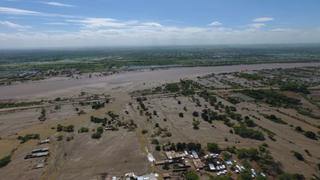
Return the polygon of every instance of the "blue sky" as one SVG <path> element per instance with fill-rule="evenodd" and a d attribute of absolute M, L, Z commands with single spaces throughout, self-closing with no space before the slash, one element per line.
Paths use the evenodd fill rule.
<path fill-rule="evenodd" d="M 320 43 L 320 0 L 314 0 L 194 0 L 75 0 L 0 0 L 0 48 L 26 48 L 51 47 L 111 46 L 180 45 L 240 44 L 273 43 Z"/>

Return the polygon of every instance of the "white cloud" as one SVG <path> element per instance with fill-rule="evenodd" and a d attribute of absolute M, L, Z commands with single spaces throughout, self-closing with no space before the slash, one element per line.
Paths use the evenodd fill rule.
<path fill-rule="evenodd" d="M 207 27 L 182 27 L 161 25 L 161 27 L 144 26 L 139 23 L 134 25 L 128 25 L 121 28 L 114 28 L 106 27 L 82 29 L 75 32 L 65 32 L 52 30 L 49 32 L 30 32 L 4 33 L 0 33 L 0 48 L 22 48 L 57 47 L 84 47 L 107 46 L 128 46 L 171 45 L 202 45 L 225 44 L 244 44 L 267 43 L 309 43 L 320 42 L 320 30 L 306 30 L 284 31 L 279 31 L 275 32 L 271 30 L 259 31 L 252 32 L 245 29 L 219 29 Z"/>
<path fill-rule="evenodd" d="M 68 22 L 75 23 L 79 25 L 83 26 L 87 28 L 94 28 L 109 27 L 118 28 L 126 26 L 126 24 L 118 21 L 114 19 L 110 18 L 86 18 L 82 19 L 71 19 L 65 20 Z"/>
<path fill-rule="evenodd" d="M 41 15 L 42 13 L 34 11 L 27 10 L 14 8 L 4 7 L 0 7 L 0 13 L 2 14 L 17 15 Z"/>
<path fill-rule="evenodd" d="M 69 18 L 79 18 L 79 17 L 67 15 L 62 14 L 46 13 L 35 11 L 28 10 L 15 8 L 5 7 L 1 7 L 0 5 L 0 14 L 14 15 L 27 16 L 37 16 L 52 17 Z"/>
<path fill-rule="evenodd" d="M 42 2 L 40 3 L 44 4 L 52 6 L 63 7 L 76 7 L 74 5 L 68 4 L 58 2 L 54 2 L 52 1 L 50 2 Z"/>
<path fill-rule="evenodd" d="M 296 31 L 294 29 L 286 28 L 275 28 L 270 30 L 273 32 L 287 32 Z"/>
<path fill-rule="evenodd" d="M 140 24 L 144 26 L 154 27 L 158 27 L 158 28 L 163 26 L 159 23 L 155 22 L 148 22 Z"/>
<path fill-rule="evenodd" d="M 48 25 L 68 25 L 68 23 L 62 22 L 49 22 L 44 24 Z"/>
<path fill-rule="evenodd" d="M 260 17 L 258 18 L 253 19 L 253 22 L 260 23 L 272 21 L 275 19 L 271 17 Z"/>
<path fill-rule="evenodd" d="M 222 23 L 218 21 L 214 21 L 209 24 L 207 25 L 212 26 L 222 26 Z"/>
<path fill-rule="evenodd" d="M 243 44 L 266 43 L 305 43 L 320 42 L 320 29 L 298 30 L 291 30 L 284 28 L 276 28 L 269 30 L 267 28 L 260 30 L 266 26 L 266 19 L 256 20 L 265 22 L 252 22 L 252 24 L 232 29 L 223 27 L 221 23 L 217 21 L 210 23 L 215 28 L 209 27 L 168 25 L 153 21 L 121 20 L 109 18 L 99 18 L 89 17 L 69 16 L 61 14 L 53 14 L 26 10 L 13 8 L 0 7 L 0 14 L 22 15 L 46 17 L 54 17 L 54 20 L 49 18 L 44 18 L 51 20 L 44 24 L 52 26 L 44 26 L 43 30 L 35 31 L 35 29 L 30 30 L 26 28 L 22 31 L 2 32 L 0 27 L 0 48 L 22 48 L 67 47 L 74 47 L 115 46 L 173 45 L 202 45 L 225 44 Z M 8 21 L 1 21 L 0 25 L 12 28 L 18 28 L 27 27 Z M 65 25 L 72 26 L 71 30 L 52 25 Z"/>
<path fill-rule="evenodd" d="M 32 26 L 27 26 L 21 25 L 8 21 L 0 21 L 0 26 L 4 26 L 15 29 L 19 30 L 26 29 L 32 28 L 30 27 Z"/>
<path fill-rule="evenodd" d="M 262 23 L 252 23 L 254 24 L 249 24 L 249 27 L 253 29 L 258 29 L 262 28 L 266 26 L 266 24 Z"/>

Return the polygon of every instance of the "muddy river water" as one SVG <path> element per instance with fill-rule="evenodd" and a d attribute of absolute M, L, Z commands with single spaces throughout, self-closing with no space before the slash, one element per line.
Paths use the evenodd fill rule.
<path fill-rule="evenodd" d="M 166 69 L 137 71 L 124 72 L 108 76 L 100 77 L 84 77 L 80 79 L 70 78 L 55 78 L 44 80 L 16 84 L 8 86 L 0 86 L 0 99 L 29 98 L 43 96 L 58 95 L 75 92 L 85 88 L 90 88 L 98 87 L 108 89 L 119 87 L 125 87 L 140 86 L 141 84 L 152 83 L 161 83 L 171 81 L 176 81 L 182 78 L 190 78 L 211 73 L 221 73 L 251 70 L 271 69 L 278 68 L 288 68 L 312 66 L 320 66 L 320 63 L 281 63 L 279 64 L 265 64 L 243 65 L 221 66 L 199 67 L 186 67 Z"/>

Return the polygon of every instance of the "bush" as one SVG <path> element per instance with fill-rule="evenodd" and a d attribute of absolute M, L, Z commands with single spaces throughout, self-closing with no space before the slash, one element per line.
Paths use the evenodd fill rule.
<path fill-rule="evenodd" d="M 192 124 L 193 125 L 193 129 L 198 130 L 199 128 L 200 122 L 196 120 L 194 120 Z"/>
<path fill-rule="evenodd" d="M 19 136 L 18 139 L 18 141 L 19 139 L 21 144 L 26 142 L 32 139 L 40 139 L 40 135 L 38 134 L 28 134 L 24 136 Z"/>
<path fill-rule="evenodd" d="M 91 135 L 93 136 L 90 136 L 94 139 L 100 139 L 101 138 L 101 134 L 97 132 Z"/>
<path fill-rule="evenodd" d="M 58 124 L 56 129 L 58 133 L 59 132 L 63 131 L 66 132 L 74 132 L 74 125 L 63 126 L 60 124 Z"/>
<path fill-rule="evenodd" d="M 194 111 L 192 115 L 195 117 L 199 117 L 199 113 L 196 111 Z"/>
<path fill-rule="evenodd" d="M 105 118 L 100 118 L 92 116 L 90 118 L 91 122 L 95 123 L 99 124 L 97 123 L 103 123 L 101 124 L 106 123 L 107 119 Z"/>
<path fill-rule="evenodd" d="M 293 155 L 298 159 L 296 160 L 303 161 L 304 161 L 304 159 L 303 155 L 298 152 L 294 151 L 293 150 Z"/>
<path fill-rule="evenodd" d="M 290 91 L 299 93 L 308 94 L 310 93 L 308 89 L 307 89 L 308 87 L 302 84 L 301 84 L 294 82 L 288 82 L 286 83 L 281 85 L 280 88 L 283 91 Z"/>
<path fill-rule="evenodd" d="M 168 91 L 172 93 L 178 92 L 180 89 L 178 85 L 178 83 L 168 83 L 170 84 L 166 84 L 165 89 Z"/>
<path fill-rule="evenodd" d="M 220 149 L 218 145 L 215 143 L 208 143 L 207 146 L 207 150 L 212 153 L 220 153 Z"/>
<path fill-rule="evenodd" d="M 185 117 L 184 116 L 184 115 L 181 111 L 179 114 L 180 119 L 181 118 Z"/>
<path fill-rule="evenodd" d="M 160 151 L 161 150 L 161 146 L 160 145 L 156 145 L 155 148 L 156 151 Z"/>
<path fill-rule="evenodd" d="M 318 139 L 316 134 L 314 132 L 310 131 L 306 131 L 304 134 L 305 136 L 311 139 L 316 140 Z"/>
<path fill-rule="evenodd" d="M 9 156 L 6 156 L 1 159 L 0 160 L 0 168 L 4 167 L 10 163 L 11 161 L 11 155 L 7 155 Z"/>
<path fill-rule="evenodd" d="M 264 117 L 276 123 L 282 124 L 286 124 L 288 123 L 284 121 L 280 118 L 274 115 L 264 115 Z"/>
<path fill-rule="evenodd" d="M 282 107 L 295 107 L 301 104 L 301 102 L 299 99 L 291 98 L 272 90 L 243 90 L 242 93 L 255 99 L 259 101 L 262 101 L 273 106 Z"/>
<path fill-rule="evenodd" d="M 304 132 L 304 130 L 299 126 L 298 126 L 294 129 L 298 132 Z"/>
<path fill-rule="evenodd" d="M 232 155 L 228 152 L 223 152 L 223 154 L 222 155 L 224 160 L 228 160 L 232 158 Z"/>
<path fill-rule="evenodd" d="M 237 151 L 237 155 L 239 159 L 246 159 L 255 160 L 255 161 L 259 160 L 259 151 L 257 149 L 251 148 L 249 149 L 240 149 Z"/>
<path fill-rule="evenodd" d="M 151 144 L 153 144 L 158 145 L 159 143 L 160 142 L 156 139 L 152 139 Z"/>
<path fill-rule="evenodd" d="M 69 126 L 65 126 L 63 129 L 64 132 L 74 132 L 74 126 L 72 125 L 67 125 Z"/>
<path fill-rule="evenodd" d="M 256 125 L 254 121 L 250 119 L 245 119 L 245 121 L 244 121 L 247 126 L 250 127 L 255 127 Z"/>
<path fill-rule="evenodd" d="M 104 130 L 103 131 L 103 127 L 98 127 L 97 129 L 97 133 L 98 133 L 102 134 Z"/>
<path fill-rule="evenodd" d="M 285 174 L 281 174 L 277 179 L 278 180 L 305 180 L 305 177 L 303 175 L 299 174 L 293 174 L 283 173 Z"/>
<path fill-rule="evenodd" d="M 89 128 L 83 127 L 81 127 L 78 131 L 78 133 L 84 133 L 89 132 Z"/>
<path fill-rule="evenodd" d="M 140 132 L 142 132 L 142 134 L 147 134 L 148 132 L 148 130 L 144 129 Z"/>
<path fill-rule="evenodd" d="M 57 141 L 62 141 L 63 139 L 63 135 L 59 135 L 57 138 Z"/>
<path fill-rule="evenodd" d="M 192 171 L 190 171 L 185 174 L 185 179 L 188 180 L 199 180 L 200 179 L 196 172 Z"/>
<path fill-rule="evenodd" d="M 105 107 L 105 103 L 99 102 L 94 102 L 92 105 L 92 109 L 98 110 L 99 109 Z"/>
<path fill-rule="evenodd" d="M 248 129 L 248 128 L 242 125 L 240 126 L 234 127 L 234 130 L 235 134 L 236 134 L 244 138 L 248 138 L 257 140 L 261 140 L 261 141 L 265 140 L 265 138 L 262 132 L 252 129 Z"/>

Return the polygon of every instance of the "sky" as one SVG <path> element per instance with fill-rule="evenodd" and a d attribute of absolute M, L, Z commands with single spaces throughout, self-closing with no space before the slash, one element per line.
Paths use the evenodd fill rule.
<path fill-rule="evenodd" d="M 179 45 L 261 44 L 320 43 L 320 0 L 89 0 L 0 0 L 0 49 L 15 48 L 53 48 L 76 47 L 123 46 L 154 46 Z"/>

